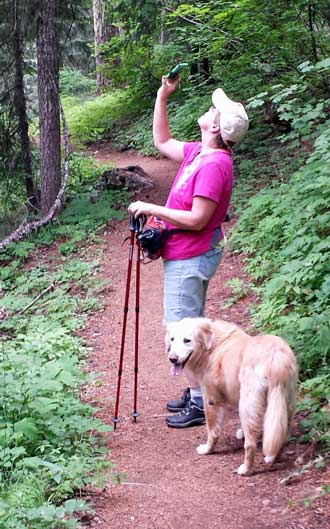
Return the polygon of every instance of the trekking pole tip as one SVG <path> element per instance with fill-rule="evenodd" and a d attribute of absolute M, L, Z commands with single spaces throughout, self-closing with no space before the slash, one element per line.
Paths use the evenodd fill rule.
<path fill-rule="evenodd" d="M 114 423 L 114 432 L 116 429 L 117 423 L 121 422 L 119 421 L 121 420 L 117 417 L 113 417 L 115 418 L 112 418 L 112 422 Z"/>
<path fill-rule="evenodd" d="M 136 421 L 138 416 L 139 418 L 140 414 L 138 411 L 133 411 L 132 414 L 132 416 L 134 420 L 135 423 Z"/>

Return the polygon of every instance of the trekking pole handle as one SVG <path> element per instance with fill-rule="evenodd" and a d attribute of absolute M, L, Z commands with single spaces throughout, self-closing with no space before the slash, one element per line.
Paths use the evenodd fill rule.
<path fill-rule="evenodd" d="M 130 215 L 130 230 L 136 233 L 138 233 L 142 232 L 143 227 L 146 222 L 147 218 L 146 215 L 142 214 L 135 218 L 134 215 Z"/>

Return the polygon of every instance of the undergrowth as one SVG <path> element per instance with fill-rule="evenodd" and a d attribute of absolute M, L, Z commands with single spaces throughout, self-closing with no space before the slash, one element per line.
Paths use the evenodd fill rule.
<path fill-rule="evenodd" d="M 117 90 L 110 93 L 102 95 L 96 98 L 81 100 L 74 96 L 67 96 L 62 98 L 62 101 L 72 141 L 77 145 L 89 143 L 105 138 L 110 135 L 115 123 L 124 119 L 130 116 L 130 110 L 125 98 L 127 97 L 124 91 Z"/>
<path fill-rule="evenodd" d="M 282 335 L 286 338 L 297 354 L 304 397 L 299 408 L 312 412 L 302 424 L 304 431 L 303 440 L 321 441 L 325 446 L 330 446 L 329 430 L 330 424 L 329 418 L 330 382 L 328 366 L 330 359 L 330 283 L 329 279 L 330 265 L 330 213 L 329 209 L 330 193 L 330 136 L 329 127 L 330 99 L 320 95 L 311 97 L 311 86 L 314 93 L 316 83 L 315 76 L 320 70 L 329 68 L 329 60 L 315 66 L 301 65 L 301 77 L 295 85 L 286 88 L 278 86 L 268 93 L 261 94 L 251 101 L 251 108 L 262 108 L 266 101 L 271 101 L 276 107 L 280 117 L 290 123 L 290 132 L 278 138 L 282 145 L 279 149 L 286 152 L 285 161 L 291 156 L 299 166 L 284 178 L 279 178 L 245 202 L 231 242 L 235 249 L 248 254 L 247 268 L 255 282 L 255 289 L 261 302 L 254 308 L 254 321 L 258 328 Z M 268 169 L 276 175 L 283 162 L 274 164 L 269 156 Z M 253 159 L 255 175 L 263 171 Z"/>
<path fill-rule="evenodd" d="M 88 484 L 102 486 L 105 479 L 120 479 L 107 457 L 107 451 L 103 441 L 103 433 L 112 429 L 94 417 L 97 410 L 79 399 L 83 384 L 98 382 L 85 375 L 87 348 L 77 332 L 84 327 L 88 313 L 102 308 L 97 292 L 101 285 L 96 276 L 100 269 L 97 254 L 99 250 L 91 247 L 91 243 L 102 242 L 99 233 L 111 219 L 121 219 L 126 213 L 121 206 L 127 202 L 128 196 L 125 191 L 118 193 L 105 192 L 97 203 L 91 203 L 88 194 L 74 198 L 57 223 L 44 229 L 34 238 L 11 246 L 1 254 L 0 285 L 1 300 L 0 385 L 0 529 L 54 529 L 78 527 L 79 512 L 91 509 L 79 495 Z M 51 256 L 45 255 L 41 249 L 45 246 L 53 245 Z M 29 265 L 30 256 L 35 264 Z"/>
<path fill-rule="evenodd" d="M 111 164 L 98 164 L 93 157 L 89 156 L 82 152 L 72 152 L 70 155 L 70 176 L 65 197 L 65 205 L 69 204 L 72 200 L 78 197 L 82 208 L 90 209 L 91 199 L 98 197 L 98 185 L 103 172 L 112 168 Z M 10 233 L 24 220 L 30 220 L 26 206 L 23 206 L 23 198 L 24 194 L 22 182 L 15 181 L 15 195 L 11 194 L 11 190 L 2 194 L 0 188 L 0 239 L 4 238 Z M 97 213 L 100 218 L 107 219 L 107 209 L 113 205 L 121 197 L 118 195 L 105 194 L 100 197 L 99 208 L 94 209 L 93 217 L 95 218 Z M 70 210 L 65 210 L 64 218 L 68 211 L 73 211 L 73 206 L 71 203 Z M 83 210 L 79 216 L 79 211 L 77 217 L 83 218 Z M 87 226 L 87 221 L 85 218 L 85 223 Z"/>
<path fill-rule="evenodd" d="M 199 140 L 200 136 L 200 131 L 197 122 L 198 117 L 205 111 L 207 111 L 210 105 L 210 93 L 204 96 L 188 93 L 188 90 L 182 89 L 176 98 L 169 101 L 168 108 L 168 116 L 172 134 L 174 138 L 179 138 L 183 141 L 188 141 Z M 136 150 L 146 155 L 155 155 L 159 153 L 154 146 L 152 132 L 153 109 L 152 107 L 139 114 L 138 118 L 126 124 L 126 126 L 112 135 L 111 141 L 116 148 L 120 149 L 124 147 Z"/>
<path fill-rule="evenodd" d="M 92 100 L 80 101 L 73 97 L 68 97 L 63 100 L 72 139 L 74 143 L 82 144 L 104 139 L 109 140 L 113 149 L 121 150 L 134 149 L 146 155 L 156 155 L 157 151 L 153 145 L 152 128 L 154 97 L 141 102 L 141 96 L 127 90 L 115 91 Z M 202 96 L 196 90 L 192 92 L 190 88 L 181 88 L 169 102 L 169 120 L 173 136 L 188 141 L 199 139 L 200 133 L 197 121 L 198 117 L 210 107 L 210 96 L 213 89 L 208 89 L 208 93 Z"/>

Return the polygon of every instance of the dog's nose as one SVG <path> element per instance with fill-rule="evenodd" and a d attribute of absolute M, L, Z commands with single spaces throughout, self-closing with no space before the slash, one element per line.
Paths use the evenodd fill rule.
<path fill-rule="evenodd" d="M 178 359 L 178 357 L 176 356 L 170 356 L 169 359 L 171 363 L 176 364 L 176 363 Z"/>

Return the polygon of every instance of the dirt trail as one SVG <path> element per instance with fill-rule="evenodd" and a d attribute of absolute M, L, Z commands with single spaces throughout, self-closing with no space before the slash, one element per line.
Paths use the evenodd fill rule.
<path fill-rule="evenodd" d="M 224 438 L 213 455 L 197 456 L 196 446 L 205 440 L 205 426 L 181 430 L 170 429 L 165 424 L 166 400 L 179 394 L 186 384 L 182 377 L 171 378 L 163 344 L 162 307 L 162 264 L 160 260 L 141 268 L 140 358 L 139 363 L 138 409 L 141 414 L 136 423 L 132 422 L 134 369 L 133 343 L 135 292 L 134 278 L 132 284 L 119 413 L 121 420 L 116 431 L 108 434 L 109 457 L 116 465 L 117 471 L 126 473 L 126 479 L 119 485 L 108 484 L 105 489 L 91 498 L 96 513 L 89 526 L 93 529 L 214 529 L 329 529 L 330 525 L 328 499 L 314 501 L 312 508 L 303 508 L 299 500 L 318 493 L 322 484 L 329 481 L 329 474 L 313 471 L 287 485 L 280 484 L 280 480 L 296 470 L 299 459 L 303 461 L 311 455 L 308 446 L 291 443 L 285 447 L 279 461 L 270 469 L 265 468 L 260 450 L 257 457 L 255 474 L 249 478 L 239 477 L 234 472 L 243 460 L 242 442 L 235 440 L 235 432 L 238 425 L 237 413 L 233 410 L 224 431 Z M 129 233 L 127 221 L 111 227 L 107 235 L 103 258 L 104 276 L 111 279 L 111 290 L 104 293 L 105 310 L 91 317 L 84 335 L 91 347 L 90 369 L 101 374 L 102 386 L 92 385 L 87 389 L 85 397 L 100 408 L 100 416 L 110 423 L 114 410 L 128 254 L 127 245 L 121 244 Z M 249 281 L 243 267 L 243 259 L 227 251 L 220 267 L 208 291 L 207 316 L 232 320 L 246 328 L 249 324 L 249 308 L 254 299 L 250 294 L 230 308 L 224 309 L 222 303 L 232 295 L 226 282 L 234 276 Z M 117 168 L 132 164 L 142 166 L 155 181 L 155 190 L 142 198 L 163 204 L 177 167 L 176 163 L 139 156 L 133 153 L 110 153 L 103 149 L 93 153 L 99 159 L 111 161 Z"/>

